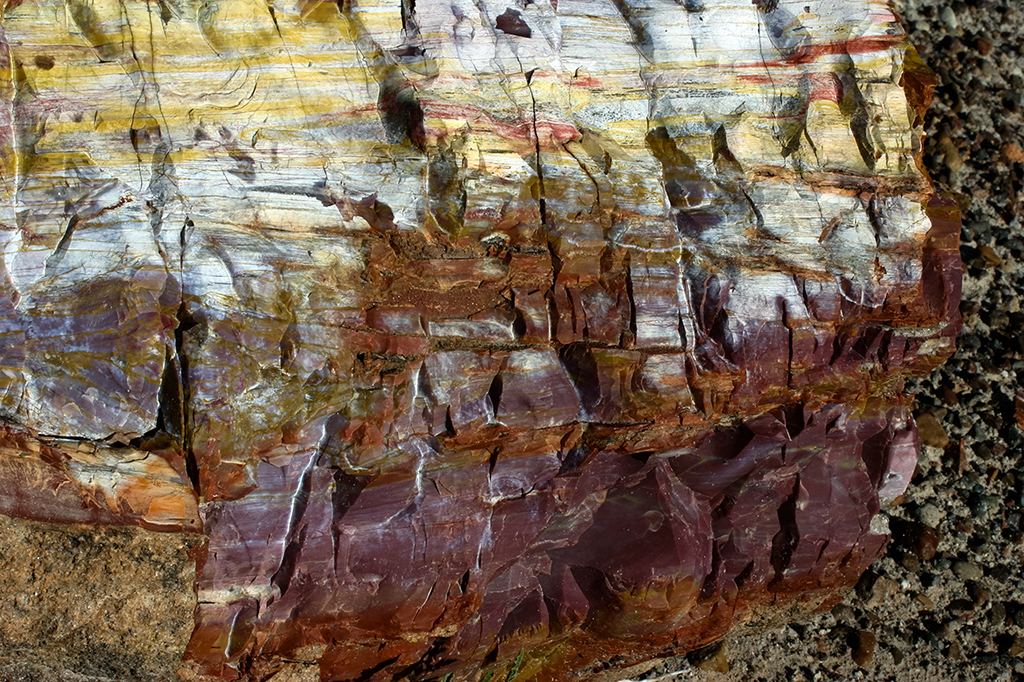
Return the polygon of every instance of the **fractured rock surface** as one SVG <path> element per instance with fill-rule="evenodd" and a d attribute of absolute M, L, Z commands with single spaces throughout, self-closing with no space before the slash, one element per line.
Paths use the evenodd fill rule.
<path fill-rule="evenodd" d="M 198 558 L 198 608 L 183 675 L 261 680 L 285 661 L 318 662 L 323 679 L 475 678 L 517 667 L 523 676 L 560 680 L 605 660 L 619 667 L 712 641 L 740 619 L 794 600 L 817 604 L 857 578 L 888 540 L 878 509 L 903 495 L 920 448 L 901 382 L 939 365 L 954 350 L 960 282 L 957 214 L 919 170 L 920 124 L 932 83 L 886 3 L 868 0 L 534 1 L 525 3 L 168 1 L 11 2 L 2 15 L 0 138 L 0 288 L 0 512 L 32 519 L 206 533 Z"/>

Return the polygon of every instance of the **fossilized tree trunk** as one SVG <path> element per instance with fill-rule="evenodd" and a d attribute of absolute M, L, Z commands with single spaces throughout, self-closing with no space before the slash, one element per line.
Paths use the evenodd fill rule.
<path fill-rule="evenodd" d="M 936 198 L 917 161 L 929 80 L 886 2 L 870 0 L 528 0 L 521 2 L 181 0 L 28 0 L 8 3 L 2 17 L 0 268 L 0 411 L 3 418 L 0 511 L 26 518 L 201 531 L 196 628 L 184 660 L 189 675 L 259 679 L 283 659 L 319 661 L 324 680 L 454 677 L 458 682 L 505 670 L 522 651 L 522 676 L 562 679 L 600 659 L 623 665 L 710 642 L 748 614 L 797 600 L 818 602 L 857 579 L 889 537 L 879 509 L 903 494 L 919 449 L 902 378 L 934 368 L 951 353 L 958 325 L 959 263 L 956 209 Z"/>

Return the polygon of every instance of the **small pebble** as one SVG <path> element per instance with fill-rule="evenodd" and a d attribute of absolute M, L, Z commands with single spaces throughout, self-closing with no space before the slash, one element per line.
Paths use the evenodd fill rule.
<path fill-rule="evenodd" d="M 978 580 L 982 578 L 984 574 L 982 569 L 974 563 L 961 560 L 953 561 L 952 568 L 954 574 L 961 579 L 966 580 Z"/>
<path fill-rule="evenodd" d="M 945 512 L 940 509 L 931 503 L 927 503 L 917 510 L 917 517 L 920 522 L 932 528 L 936 528 L 945 516 Z"/>
<path fill-rule="evenodd" d="M 987 245 L 984 245 L 978 248 L 982 258 L 989 267 L 997 267 L 1002 264 L 1002 260 L 991 246 Z"/>
<path fill-rule="evenodd" d="M 974 604 L 978 605 L 982 605 L 988 602 L 991 598 L 991 590 L 977 583 L 972 583 L 968 585 L 968 592 Z"/>
<path fill-rule="evenodd" d="M 922 444 L 936 447 L 944 449 L 949 445 L 950 440 L 942 424 L 932 414 L 924 413 L 915 418 Z"/>
<path fill-rule="evenodd" d="M 944 134 L 937 142 L 937 150 L 941 153 L 946 166 L 953 172 L 959 171 L 964 165 L 964 161 L 956 145 L 949 136 Z"/>
<path fill-rule="evenodd" d="M 898 590 L 898 584 L 893 580 L 883 577 L 879 577 L 874 583 L 871 588 L 867 602 L 868 606 L 875 607 L 881 606 L 887 603 Z"/>
<path fill-rule="evenodd" d="M 1024 151 L 1016 143 L 1011 142 L 1004 145 L 1002 149 L 1003 154 L 1010 162 L 1024 162 Z"/>
<path fill-rule="evenodd" d="M 871 664 L 877 643 L 876 637 L 872 632 L 865 630 L 860 630 L 857 636 L 857 645 L 852 654 L 853 659 L 858 666 L 862 667 L 866 667 Z"/>
<path fill-rule="evenodd" d="M 976 519 L 983 520 L 988 516 L 989 508 L 988 503 L 984 497 L 980 497 L 973 500 L 970 505 L 971 513 Z"/>
<path fill-rule="evenodd" d="M 920 561 L 930 561 L 936 554 L 939 541 L 939 537 L 935 530 L 917 521 L 901 520 L 893 520 L 892 526 L 894 537 L 901 547 L 909 552 Z"/>
<path fill-rule="evenodd" d="M 840 603 L 833 608 L 831 613 L 837 623 L 851 625 L 856 625 L 856 617 L 854 609 L 845 603 Z"/>
<path fill-rule="evenodd" d="M 942 21 L 951 31 L 956 32 L 959 27 L 959 23 L 956 14 L 950 5 L 945 5 L 940 12 L 940 18 Z"/>
<path fill-rule="evenodd" d="M 950 602 L 947 609 L 955 616 L 963 618 L 973 616 L 975 609 L 975 604 L 971 601 L 967 599 L 957 599 Z"/>
<path fill-rule="evenodd" d="M 724 642 L 717 642 L 687 654 L 687 660 L 693 665 L 706 672 L 715 672 L 725 674 L 729 672 L 730 667 L 725 654 L 725 647 Z"/>

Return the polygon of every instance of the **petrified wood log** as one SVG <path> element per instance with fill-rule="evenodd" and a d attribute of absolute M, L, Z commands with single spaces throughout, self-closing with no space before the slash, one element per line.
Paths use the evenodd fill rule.
<path fill-rule="evenodd" d="M 919 445 L 902 380 L 934 368 L 954 350 L 960 278 L 956 208 L 936 198 L 919 165 L 920 125 L 932 83 L 885 1 L 865 0 L 527 0 L 520 2 L 197 0 L 12 0 L 2 13 L 0 268 L 0 511 L 27 518 L 204 532 L 209 539 L 197 556 L 199 608 L 182 674 L 193 677 L 263 679 L 283 660 L 318 661 L 324 680 L 487 679 L 516 672 L 542 681 L 589 675 L 596 660 L 623 666 L 708 643 L 745 618 L 796 601 L 819 603 L 856 580 L 889 538 L 880 507 L 900 498 L 914 470 Z"/>

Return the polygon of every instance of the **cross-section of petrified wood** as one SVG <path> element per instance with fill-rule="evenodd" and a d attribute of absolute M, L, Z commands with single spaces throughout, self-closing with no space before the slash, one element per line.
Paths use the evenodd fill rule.
<path fill-rule="evenodd" d="M 596 660 L 622 666 L 704 645 L 750 614 L 801 600 L 817 604 L 856 579 L 889 537 L 878 509 L 903 494 L 919 448 L 902 379 L 932 369 L 953 351 L 960 277 L 956 209 L 936 198 L 916 159 L 930 82 L 886 2 L 871 0 L 545 0 L 505 1 L 15 0 L 4 5 L 0 38 L 0 246 L 0 512 L 49 521 L 140 524 L 155 530 L 202 530 L 209 539 L 198 555 L 198 612 L 183 675 L 263 680 L 282 661 L 318 661 L 323 680 L 485 679 L 510 671 L 543 681 L 589 675 Z"/>

